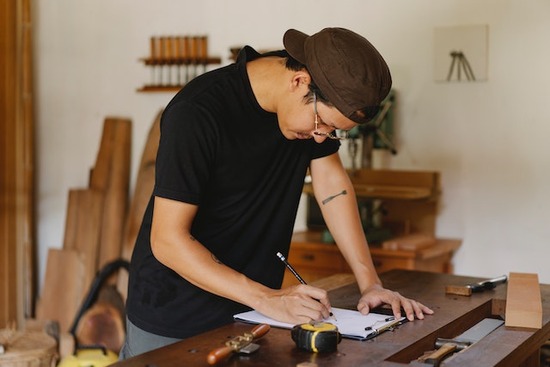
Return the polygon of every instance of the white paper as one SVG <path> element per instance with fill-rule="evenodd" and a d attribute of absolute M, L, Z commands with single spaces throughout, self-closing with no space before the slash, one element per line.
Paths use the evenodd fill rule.
<path fill-rule="evenodd" d="M 350 310 L 338 308 L 331 308 L 335 319 L 329 318 L 323 321 L 329 322 L 337 326 L 339 331 L 342 335 L 342 337 L 361 340 L 369 339 L 379 334 L 379 331 L 389 324 L 394 322 L 394 318 L 387 315 L 372 313 L 363 316 L 359 311 Z M 256 311 L 249 311 L 234 315 L 234 319 L 240 321 L 259 324 L 264 323 L 277 327 L 291 329 L 294 325 L 277 321 L 263 315 Z M 404 322 L 406 318 L 402 317 L 399 321 Z"/>

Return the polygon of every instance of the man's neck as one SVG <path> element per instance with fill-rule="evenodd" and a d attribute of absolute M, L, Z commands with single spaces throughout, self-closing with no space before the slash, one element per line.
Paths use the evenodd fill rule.
<path fill-rule="evenodd" d="M 269 112 L 276 112 L 280 90 L 283 85 L 284 77 L 288 71 L 285 66 L 285 59 L 280 57 L 270 57 L 257 58 L 247 64 L 247 71 L 253 92 L 258 102 L 263 109 Z"/>

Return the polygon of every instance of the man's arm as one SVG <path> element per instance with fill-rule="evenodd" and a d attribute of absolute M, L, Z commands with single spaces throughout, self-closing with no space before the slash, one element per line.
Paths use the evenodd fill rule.
<path fill-rule="evenodd" d="M 400 309 L 403 308 L 407 316 L 411 321 L 415 316 L 422 319 L 425 313 L 430 314 L 434 312 L 418 302 L 403 297 L 399 293 L 384 289 L 375 269 L 360 219 L 354 188 L 348 175 L 340 160 L 338 152 L 329 156 L 313 160 L 310 167 L 314 193 L 326 223 L 342 254 L 350 266 L 356 278 L 362 296 L 358 303 L 358 310 L 366 314 L 372 309 L 384 303 L 390 304 L 396 317 L 400 317 Z"/>
<path fill-rule="evenodd" d="M 191 235 L 190 228 L 197 211 L 197 206 L 164 198 L 155 197 L 155 201 L 151 235 L 151 244 L 153 253 L 156 259 L 196 286 L 212 293 L 246 305 L 257 310 L 265 315 L 284 322 L 293 323 L 302 323 L 314 320 L 320 320 L 329 316 L 330 303 L 325 291 L 311 286 L 300 285 L 280 290 L 271 289 L 248 278 L 244 275 L 223 264 L 204 246 Z"/>

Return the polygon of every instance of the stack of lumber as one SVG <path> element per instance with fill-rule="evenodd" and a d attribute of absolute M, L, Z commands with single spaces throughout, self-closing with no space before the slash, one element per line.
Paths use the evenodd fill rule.
<path fill-rule="evenodd" d="M 118 260 L 129 261 L 144 213 L 154 185 L 154 168 L 160 133 L 160 111 L 157 115 L 150 130 L 138 169 L 134 192 L 131 199 L 129 194 L 131 143 L 131 121 L 125 118 L 107 117 L 104 122 L 102 136 L 95 164 L 91 170 L 88 187 L 69 189 L 63 246 L 59 249 L 49 248 L 44 284 L 36 306 L 36 320 L 41 321 L 56 321 L 62 334 L 71 331 L 71 327 L 76 327 L 76 342 L 80 344 L 107 344 L 108 349 L 118 352 L 122 340 L 124 317 L 124 303 L 127 292 L 127 271 L 120 271 L 108 278 L 102 287 L 97 300 L 81 317 L 77 326 L 73 324 L 91 288 L 101 270 Z"/>
<path fill-rule="evenodd" d="M 49 248 L 44 282 L 36 310 L 37 320 L 54 320 L 59 322 L 61 332 L 68 331 L 87 292 L 98 270 L 108 262 L 120 258 L 124 224 L 128 208 L 131 143 L 131 120 L 123 118 L 107 117 L 104 122 L 102 136 L 98 155 L 90 176 L 88 187 L 71 189 L 68 195 L 68 204 L 63 245 L 61 249 Z"/>

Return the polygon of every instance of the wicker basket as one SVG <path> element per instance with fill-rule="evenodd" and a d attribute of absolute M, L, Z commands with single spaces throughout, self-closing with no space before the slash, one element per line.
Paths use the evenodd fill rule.
<path fill-rule="evenodd" d="M 8 329 L 0 329 L 0 342 L 5 348 L 4 353 L 0 355 L 0 367 L 54 367 L 58 361 L 56 340 L 44 332 L 40 331 L 16 331 Z"/>

